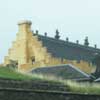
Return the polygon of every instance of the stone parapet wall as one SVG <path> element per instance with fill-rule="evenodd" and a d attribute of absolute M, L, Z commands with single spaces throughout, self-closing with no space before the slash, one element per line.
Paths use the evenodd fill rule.
<path fill-rule="evenodd" d="M 24 81 L 20 80 L 4 79 L 0 79 L 0 100 L 100 100 L 100 95 L 96 95 L 84 94 L 79 94 L 68 92 L 69 91 L 67 87 L 59 83 L 52 83 L 51 81 L 51 83 L 47 81 L 37 80 L 32 81 L 30 80 L 26 80 L 28 81 L 24 80 Z"/>
<path fill-rule="evenodd" d="M 0 89 L 0 99 L 3 100 L 100 100 L 100 95 L 95 95 L 81 94 L 76 94 L 64 92 L 53 92 L 51 91 L 52 92 L 47 91 L 49 92 L 45 91 L 36 91 L 32 90 L 34 91 L 29 90 L 25 90 L 24 88 L 24 90 L 20 89 Z"/>
<path fill-rule="evenodd" d="M 59 83 L 50 82 L 46 81 L 38 80 L 31 81 L 31 80 L 24 81 L 18 80 L 20 81 L 16 80 L 12 80 L 4 79 L 0 79 L 0 89 L 9 89 L 7 88 L 16 89 L 22 89 L 35 90 L 39 90 L 44 91 L 42 90 L 48 91 L 46 90 L 53 91 L 67 91 L 68 89 L 66 88 L 68 87 Z"/>

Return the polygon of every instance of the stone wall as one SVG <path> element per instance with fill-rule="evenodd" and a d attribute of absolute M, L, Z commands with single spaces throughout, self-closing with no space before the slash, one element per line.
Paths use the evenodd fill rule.
<path fill-rule="evenodd" d="M 9 55 L 5 56 L 4 61 L 4 65 L 7 65 L 11 63 L 10 61 L 13 60 L 11 61 L 16 61 L 18 64 L 18 70 L 23 71 L 27 71 L 33 68 L 45 66 L 55 65 L 63 63 L 61 61 L 61 59 L 56 58 L 51 55 L 52 54 L 48 52 L 46 47 L 43 46 L 42 41 L 40 41 L 38 40 L 38 36 L 34 35 L 33 37 L 33 33 L 31 29 L 31 22 L 29 21 L 21 21 L 19 25 L 18 23 L 19 28 L 18 31 L 16 38 L 16 40 L 12 43 L 12 47 L 8 50 L 8 54 Z"/>
<path fill-rule="evenodd" d="M 19 25 L 18 23 L 18 32 L 16 38 L 16 40 L 12 42 L 12 46 L 11 47 L 8 51 L 8 55 L 6 57 L 5 55 L 4 61 L 4 65 L 7 65 L 11 63 L 11 61 L 13 61 L 17 62 L 19 72 L 20 71 L 28 71 L 33 68 L 41 67 L 45 66 L 44 67 L 63 64 L 69 64 L 69 63 L 74 65 L 75 66 L 76 66 L 85 72 L 90 73 L 95 70 L 92 64 L 88 64 L 90 63 L 84 61 L 80 61 L 80 63 L 77 63 L 77 61 L 64 59 L 62 61 L 62 58 L 54 57 L 54 55 L 52 55 L 50 51 L 49 53 L 47 49 L 44 45 L 43 47 L 43 42 L 38 39 L 38 35 L 33 35 L 33 33 L 31 29 L 31 24 L 33 24 L 29 21 L 21 21 Z M 84 67 L 85 65 L 85 69 Z"/>
<path fill-rule="evenodd" d="M 33 81 L 28 80 L 26 81 L 5 79 L 0 79 L 0 100 L 100 100 L 100 95 L 94 95 L 84 94 L 80 94 L 68 93 L 68 89 L 67 87 L 63 85 L 58 83 L 54 83 L 50 82 L 37 80 Z"/>
<path fill-rule="evenodd" d="M 51 92 L 37 91 L 23 90 L 19 89 L 21 90 L 16 89 L 12 90 L 13 89 L 0 89 L 0 100 L 100 100 L 100 95 L 92 95 L 78 94 L 67 93 L 61 92 Z"/>
<path fill-rule="evenodd" d="M 31 81 L 31 80 L 24 81 L 18 80 L 3 79 L 0 79 L 0 89 L 9 89 L 7 88 L 14 89 L 22 89 L 31 90 L 35 90 L 50 91 L 68 91 L 67 86 L 63 85 L 59 83 L 49 82 L 48 81 L 36 80 Z"/>

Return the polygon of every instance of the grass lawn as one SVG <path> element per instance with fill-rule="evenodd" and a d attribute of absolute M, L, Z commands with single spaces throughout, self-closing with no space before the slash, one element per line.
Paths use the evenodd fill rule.
<path fill-rule="evenodd" d="M 58 79 L 51 75 L 51 76 L 44 75 L 40 74 L 31 74 L 27 73 L 27 74 L 19 72 L 13 69 L 6 67 L 0 67 L 0 78 L 10 79 L 19 80 L 37 80 L 44 81 L 52 83 L 61 83 L 61 79 Z M 48 77 L 49 77 L 49 78 L 48 79 Z"/>
<path fill-rule="evenodd" d="M 21 80 L 32 79 L 32 77 L 24 74 L 18 73 L 20 72 L 15 71 L 12 69 L 5 67 L 0 67 L 0 78 L 7 78 L 12 79 Z"/>
<path fill-rule="evenodd" d="M 41 82 L 44 81 L 44 82 L 47 81 L 45 82 L 56 83 L 61 83 L 62 85 L 62 80 L 55 77 L 51 75 L 51 76 L 39 74 L 36 74 L 24 73 L 19 72 L 11 68 L 5 67 L 1 67 L 0 65 L 0 78 L 10 79 L 19 80 L 40 80 Z M 49 78 L 48 79 L 48 77 L 49 77 Z"/>
<path fill-rule="evenodd" d="M 0 67 L 0 78 L 7 78 L 5 79 L 9 78 L 7 79 L 22 80 L 34 80 L 47 81 L 51 83 L 54 82 L 52 83 L 57 83 L 64 84 L 69 91 L 66 92 L 70 92 L 76 93 L 91 94 L 99 94 L 100 96 L 100 84 L 98 83 L 99 84 L 95 83 L 84 83 L 86 82 L 82 83 L 79 83 L 71 81 L 61 79 L 57 79 L 59 78 L 53 76 L 39 75 L 33 74 L 31 75 L 23 74 L 12 69 L 5 67 Z"/>
<path fill-rule="evenodd" d="M 85 83 L 86 82 L 81 83 L 70 81 L 68 81 L 65 83 L 69 89 L 70 92 L 76 93 L 89 94 L 96 94 L 100 95 L 100 84 L 98 83 L 87 83 L 89 82 Z"/>

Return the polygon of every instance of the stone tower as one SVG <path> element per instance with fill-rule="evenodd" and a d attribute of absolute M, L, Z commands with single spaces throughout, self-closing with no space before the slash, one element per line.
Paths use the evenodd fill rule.
<path fill-rule="evenodd" d="M 39 66 L 37 67 L 44 66 L 49 66 L 47 65 L 51 66 L 49 65 L 61 64 L 61 60 L 57 58 L 51 57 L 53 56 L 49 53 L 48 53 L 46 48 L 42 46 L 42 42 L 38 40 L 38 39 L 37 35 L 33 35 L 32 31 L 31 30 L 31 24 L 32 24 L 31 22 L 26 20 L 27 21 L 21 21 L 18 23 L 18 27 L 19 27 L 16 39 L 13 43 L 12 45 L 12 49 L 11 47 L 8 52 L 8 56 L 5 57 L 4 62 L 5 65 L 10 64 L 11 61 L 16 61 L 18 64 L 18 68 L 19 70 L 23 70 L 26 71 L 30 69 Z"/>

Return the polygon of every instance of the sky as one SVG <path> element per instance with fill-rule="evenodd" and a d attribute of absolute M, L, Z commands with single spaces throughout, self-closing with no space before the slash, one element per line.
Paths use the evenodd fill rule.
<path fill-rule="evenodd" d="M 14 41 L 16 37 L 16 33 L 18 32 L 18 27 L 17 23 L 21 20 L 28 20 L 32 21 L 32 30 L 39 30 L 39 34 L 45 35 L 44 34 L 44 32 L 47 32 L 49 37 L 54 37 L 55 33 L 55 30 L 58 29 L 60 33 L 61 39 L 65 40 L 67 36 L 68 38 L 69 36 L 69 41 L 76 42 L 76 40 L 79 40 L 80 44 L 83 44 L 84 42 L 85 37 L 88 36 L 89 40 L 90 46 L 94 46 L 94 44 L 97 44 L 97 47 L 100 48 L 100 41 L 99 37 L 100 33 L 100 0 L 0 0 L 0 63 L 2 63 L 4 58 L 8 53 L 8 49 L 11 48 L 12 45 L 12 41 Z"/>

